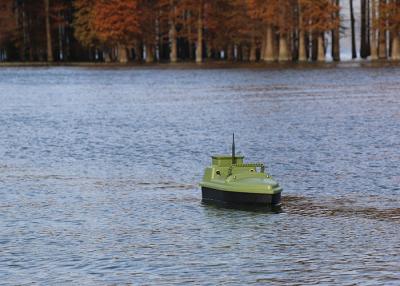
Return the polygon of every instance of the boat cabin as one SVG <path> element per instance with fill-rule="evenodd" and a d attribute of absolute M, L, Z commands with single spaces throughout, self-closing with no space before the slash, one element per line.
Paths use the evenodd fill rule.
<path fill-rule="evenodd" d="M 218 166 L 221 167 L 230 167 L 233 163 L 233 157 L 230 155 L 215 155 L 213 156 L 212 157 L 212 165 Z M 236 164 L 243 164 L 243 162 L 244 156 L 239 155 L 235 155 Z"/>

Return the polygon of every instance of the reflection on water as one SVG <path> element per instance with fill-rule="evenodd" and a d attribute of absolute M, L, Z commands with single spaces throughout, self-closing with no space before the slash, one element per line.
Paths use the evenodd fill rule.
<path fill-rule="evenodd" d="M 353 205 L 351 201 L 343 201 L 343 199 L 334 198 L 326 199 L 326 198 L 322 201 L 312 198 L 288 195 L 284 200 L 284 211 L 293 214 L 297 214 L 307 216 L 334 216 L 355 217 L 390 221 L 400 223 L 400 208 L 390 208 L 364 207 Z M 374 196 L 370 198 L 372 200 L 376 199 L 376 205 L 383 204 L 380 200 L 379 196 Z"/>
<path fill-rule="evenodd" d="M 329 199 L 325 198 L 323 202 L 319 201 L 318 199 L 291 195 L 286 195 L 283 200 L 282 204 L 278 206 L 265 206 L 249 205 L 225 203 L 208 201 L 202 201 L 203 206 L 218 209 L 227 209 L 257 213 L 273 214 L 286 213 L 297 215 L 308 216 L 333 217 L 337 216 L 374 219 L 379 220 L 385 220 L 400 223 L 400 208 L 381 209 L 372 207 L 364 207 L 354 206 L 349 202 L 344 202 L 338 199 L 334 198 Z"/>
<path fill-rule="evenodd" d="M 399 282 L 400 223 L 398 162 L 400 158 L 399 102 L 399 68 L 361 68 L 288 70 L 238 69 L 167 70 L 163 69 L 89 69 L 77 68 L 1 69 L 0 75 L 0 278 L 4 285 L 42 284 L 122 285 L 131 283 L 135 285 L 207 284 L 212 285 L 395 285 Z M 211 154 L 228 152 L 233 130 L 238 135 L 237 146 L 251 161 L 267 162 L 268 170 L 284 188 L 281 209 L 250 208 L 202 204 L 198 183 Z"/>
<path fill-rule="evenodd" d="M 280 205 L 274 206 L 268 206 L 252 205 L 244 204 L 230 203 L 226 203 L 215 201 L 204 201 L 203 199 L 202 204 L 206 207 L 208 207 L 218 209 L 230 209 L 234 210 L 252 212 L 261 213 L 265 213 L 278 214 L 282 212 L 282 208 Z"/>

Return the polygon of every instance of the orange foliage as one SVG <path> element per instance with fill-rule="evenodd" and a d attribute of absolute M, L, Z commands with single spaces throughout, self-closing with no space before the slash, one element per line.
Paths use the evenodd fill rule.
<path fill-rule="evenodd" d="M 94 26 L 94 6 L 97 0 L 75 0 L 73 4 L 75 11 L 73 24 L 74 28 L 74 35 L 83 45 L 88 47 L 95 46 L 99 43 Z"/>
<path fill-rule="evenodd" d="M 93 26 L 99 40 L 103 43 L 107 43 L 113 45 L 129 45 L 133 43 L 135 35 L 139 34 L 139 21 L 138 0 L 96 0 L 94 7 L 94 13 Z"/>
<path fill-rule="evenodd" d="M 275 26 L 280 32 L 285 33 L 289 31 L 293 28 L 293 18 L 294 6 L 293 1 L 289 0 L 272 0 L 268 1 L 262 0 L 247 0 L 249 8 L 249 14 L 252 18 L 261 21 L 263 24 Z"/>
<path fill-rule="evenodd" d="M 375 25 L 384 30 L 388 30 L 394 33 L 398 33 L 400 30 L 400 1 L 396 0 L 392 0 L 386 3 L 380 3 L 379 12 L 380 10 L 380 16 L 377 22 Z"/>
<path fill-rule="evenodd" d="M 249 16 L 247 12 L 246 0 L 224 0 L 222 1 L 217 1 L 220 3 L 214 5 L 213 9 L 212 18 L 209 25 L 209 31 L 213 33 L 212 37 L 217 47 L 222 48 L 228 43 L 240 43 L 245 41 L 249 42 L 252 36 L 251 34 L 254 27 L 254 21 Z"/>
<path fill-rule="evenodd" d="M 336 17 L 333 17 L 340 8 L 330 0 L 299 0 L 301 14 L 302 20 L 302 27 L 299 28 L 315 32 L 324 32 L 338 27 L 340 23 L 340 19 Z"/>
<path fill-rule="evenodd" d="M 135 47 L 138 54 L 143 45 L 159 52 L 159 56 L 165 58 L 169 54 L 168 43 L 174 43 L 174 48 L 182 55 L 193 57 L 193 47 L 199 47 L 198 42 L 201 42 L 207 52 L 230 49 L 234 45 L 249 48 L 263 43 L 266 36 L 267 26 L 273 28 L 272 31 L 291 39 L 297 33 L 299 28 L 308 32 L 325 32 L 339 27 L 340 18 L 332 16 L 340 9 L 334 0 L 51 0 L 50 11 L 53 41 L 63 39 L 63 44 L 53 45 L 57 49 L 68 49 L 77 54 L 83 51 L 82 47 L 96 47 L 100 50 L 109 50 L 118 46 Z M 20 58 L 25 58 L 29 54 L 39 59 L 46 42 L 43 1 L 27 0 L 0 0 L 0 41 L 10 41 L 14 34 L 17 45 L 21 41 Z M 398 31 L 400 27 L 399 0 L 379 1 L 380 22 L 376 24 L 391 31 Z M 198 51 L 204 56 L 206 52 Z"/>

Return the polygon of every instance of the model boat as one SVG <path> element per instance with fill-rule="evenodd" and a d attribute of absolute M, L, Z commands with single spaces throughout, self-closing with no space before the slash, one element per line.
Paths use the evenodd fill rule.
<path fill-rule="evenodd" d="M 202 199 L 205 201 L 212 201 L 225 203 L 244 204 L 251 204 L 275 206 L 280 204 L 281 195 L 282 189 L 278 183 L 266 172 L 264 164 L 260 163 L 243 163 L 244 156 L 235 155 L 235 140 L 233 134 L 232 155 L 216 155 L 212 156 L 212 165 L 206 168 L 204 176 L 200 185 L 202 189 Z"/>

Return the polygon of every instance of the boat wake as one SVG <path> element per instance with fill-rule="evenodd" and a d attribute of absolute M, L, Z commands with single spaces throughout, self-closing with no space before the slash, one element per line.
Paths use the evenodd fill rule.
<path fill-rule="evenodd" d="M 282 212 L 307 216 L 332 216 L 355 217 L 360 217 L 368 219 L 384 220 L 387 221 L 400 222 L 400 208 L 385 208 L 367 207 L 357 206 L 348 202 L 344 202 L 339 198 L 332 199 L 334 198 L 317 201 L 317 199 L 290 195 L 284 195 L 282 201 Z"/>

